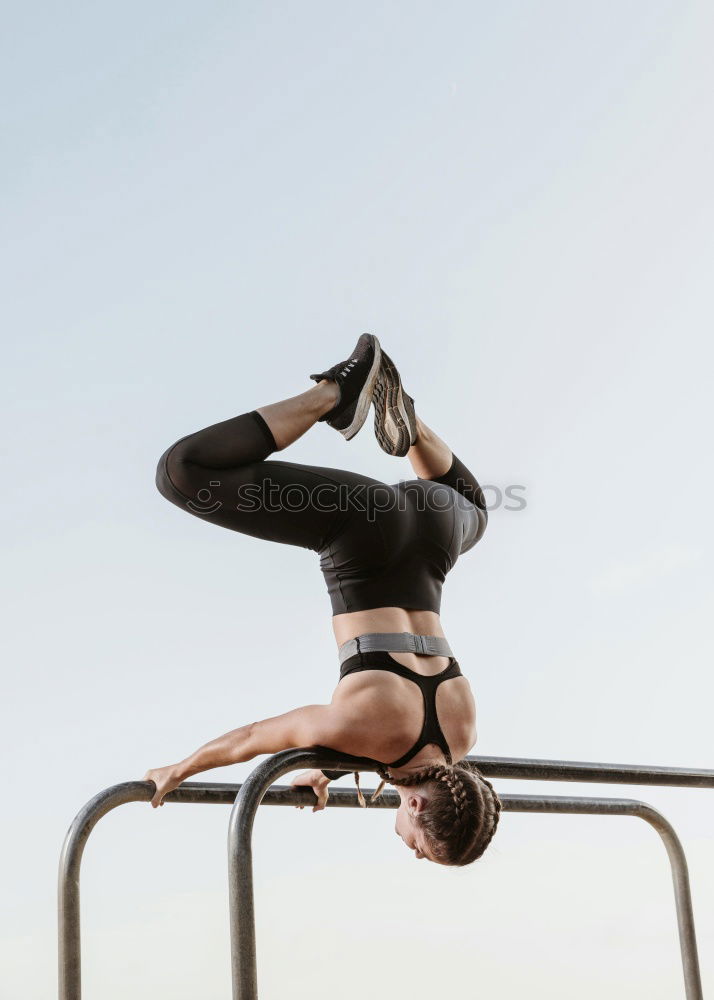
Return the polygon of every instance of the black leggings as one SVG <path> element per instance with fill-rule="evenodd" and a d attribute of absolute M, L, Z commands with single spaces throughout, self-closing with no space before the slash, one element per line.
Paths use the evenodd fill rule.
<path fill-rule="evenodd" d="M 255 409 L 181 438 L 160 457 L 155 481 L 163 497 L 197 517 L 254 537 L 311 549 L 319 554 L 335 614 L 372 607 L 393 606 L 439 610 L 441 583 L 458 556 L 476 543 L 485 529 L 486 515 L 481 489 L 473 476 L 454 455 L 448 473 L 434 480 L 417 479 L 390 485 L 352 471 L 265 459 L 278 449 L 270 428 Z M 437 499 L 433 492 L 438 483 L 453 487 Z"/>

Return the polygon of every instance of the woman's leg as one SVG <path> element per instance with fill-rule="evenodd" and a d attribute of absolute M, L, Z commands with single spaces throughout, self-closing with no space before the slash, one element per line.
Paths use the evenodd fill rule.
<path fill-rule="evenodd" d="M 479 541 L 487 527 L 488 515 L 483 492 L 476 478 L 435 432 L 416 416 L 418 433 L 415 444 L 411 446 L 407 454 L 417 478 L 432 481 L 450 486 L 465 499 L 457 503 L 455 513 L 460 522 L 461 552 L 465 553 Z"/>
<path fill-rule="evenodd" d="M 185 511 L 223 527 L 263 539 L 301 546 L 318 552 L 344 531 L 364 530 L 357 522 L 365 520 L 367 507 L 375 487 L 389 488 L 375 480 L 351 471 L 286 462 L 266 460 L 269 455 L 284 448 L 307 431 L 324 413 L 332 411 L 339 388 L 326 379 L 300 395 L 233 417 L 180 439 L 163 454 L 158 464 L 156 482 L 161 494 Z"/>
<path fill-rule="evenodd" d="M 410 447 L 407 454 L 415 474 L 418 478 L 430 480 L 437 476 L 441 476 L 448 472 L 452 461 L 452 452 L 448 445 L 416 415 L 417 437 L 415 444 Z"/>
<path fill-rule="evenodd" d="M 331 410 L 340 397 L 340 390 L 333 380 L 322 380 L 317 385 L 294 397 L 272 404 L 260 407 L 256 410 L 264 419 L 270 428 L 278 450 L 282 450 L 309 430 L 320 417 Z"/>
<path fill-rule="evenodd" d="M 261 458 L 253 440 L 244 436 L 245 428 L 244 414 L 208 427 L 181 440 L 173 447 L 168 463 L 172 476 L 181 477 L 183 464 L 190 463 L 217 469 L 243 465 Z M 326 380 L 298 395 L 279 402 L 260 407 L 256 410 L 262 417 L 272 434 L 271 451 L 282 450 L 300 437 L 316 423 L 320 416 L 331 409 L 339 395 L 339 389 L 335 383 Z"/>
<path fill-rule="evenodd" d="M 486 505 L 482 490 L 474 475 L 466 467 L 443 440 L 417 416 L 416 418 L 418 431 L 416 443 L 406 452 L 417 478 L 448 484 L 486 515 Z"/>

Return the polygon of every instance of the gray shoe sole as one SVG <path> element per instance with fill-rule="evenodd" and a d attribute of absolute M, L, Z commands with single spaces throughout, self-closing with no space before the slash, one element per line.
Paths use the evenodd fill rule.
<path fill-rule="evenodd" d="M 404 392 L 399 373 L 391 358 L 382 350 L 382 363 L 374 393 L 375 417 L 374 429 L 380 447 L 390 455 L 403 457 L 417 440 L 417 428 L 414 407 L 408 395 Z"/>
<path fill-rule="evenodd" d="M 376 336 L 371 334 L 374 348 L 374 355 L 373 362 L 362 389 L 356 401 L 354 416 L 347 428 L 341 428 L 340 431 L 348 441 L 355 436 L 366 420 L 373 398 L 380 371 L 382 360 L 382 353 L 380 344 Z"/>

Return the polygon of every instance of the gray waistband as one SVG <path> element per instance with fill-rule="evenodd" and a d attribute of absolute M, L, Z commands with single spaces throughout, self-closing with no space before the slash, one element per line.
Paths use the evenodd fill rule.
<path fill-rule="evenodd" d="M 338 653 L 340 664 L 358 652 L 377 651 L 396 651 L 413 652 L 426 655 L 436 655 L 453 656 L 452 650 L 444 637 L 425 635 L 419 635 L 408 632 L 398 633 L 367 633 L 351 639 L 340 645 Z"/>

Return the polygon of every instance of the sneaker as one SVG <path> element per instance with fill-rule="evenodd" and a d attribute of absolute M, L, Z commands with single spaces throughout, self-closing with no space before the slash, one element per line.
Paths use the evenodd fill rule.
<path fill-rule="evenodd" d="M 382 360 L 374 393 L 375 421 L 374 427 L 376 436 L 381 448 L 390 455 L 403 457 L 417 440 L 417 427 L 414 406 L 414 399 L 404 390 L 398 370 L 389 356 L 382 350 Z"/>
<path fill-rule="evenodd" d="M 317 382 L 326 379 L 335 381 L 340 389 L 340 398 L 333 408 L 317 419 L 324 421 L 344 435 L 348 441 L 355 436 L 364 423 L 369 411 L 380 368 L 382 355 L 378 339 L 375 335 L 365 333 L 361 335 L 350 357 L 344 361 L 319 374 L 311 374 L 309 377 Z"/>

